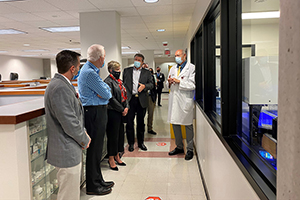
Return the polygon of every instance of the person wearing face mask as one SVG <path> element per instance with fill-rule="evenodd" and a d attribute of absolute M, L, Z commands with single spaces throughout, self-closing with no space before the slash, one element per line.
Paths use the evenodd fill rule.
<path fill-rule="evenodd" d="M 186 61 L 186 54 L 181 48 L 175 52 L 175 60 L 177 64 L 172 67 L 169 72 L 167 81 L 166 86 L 170 89 L 169 98 L 168 121 L 173 127 L 175 138 L 176 148 L 169 153 L 170 156 L 182 153 L 184 153 L 181 128 L 181 125 L 185 125 L 186 133 L 187 149 L 185 157 L 185 160 L 191 160 L 193 157 L 193 140 L 194 136 L 193 125 L 194 107 L 194 103 L 195 77 L 195 65 L 194 65 Z"/>
<path fill-rule="evenodd" d="M 158 106 L 162 106 L 161 103 L 161 94 L 164 87 L 164 85 L 165 77 L 163 73 L 161 73 L 161 71 L 160 67 L 157 67 L 157 73 L 154 75 L 156 75 L 157 83 L 157 90 L 156 90 L 157 92 Z"/>
<path fill-rule="evenodd" d="M 105 61 L 105 51 L 103 45 L 94 44 L 87 49 L 87 61 L 81 69 L 78 79 L 78 85 L 80 96 L 84 109 L 85 123 L 85 127 L 92 140 L 90 147 L 87 151 L 86 164 L 86 194 L 91 195 L 104 195 L 110 193 L 112 189 L 111 188 L 115 183 L 111 181 L 106 182 L 103 178 L 100 166 L 102 155 L 105 132 L 107 124 L 107 105 L 112 96 L 110 87 L 103 81 L 99 75 L 100 68 L 103 68 Z"/>
<path fill-rule="evenodd" d="M 128 148 L 129 152 L 134 151 L 134 144 L 135 140 L 134 133 L 134 122 L 135 114 L 137 117 L 136 119 L 137 123 L 136 130 L 137 136 L 138 146 L 142 151 L 147 151 L 147 147 L 144 144 L 144 136 L 145 128 L 144 119 L 147 107 L 148 107 L 148 90 L 150 90 L 154 87 L 153 80 L 151 73 L 147 70 L 142 67 L 144 60 L 144 56 L 138 53 L 134 57 L 134 67 L 129 67 L 124 69 L 123 76 L 124 84 L 126 88 L 129 104 L 129 109 L 127 117 L 126 132 L 127 139 L 129 146 Z"/>
<path fill-rule="evenodd" d="M 149 100 L 147 112 L 148 113 L 147 122 L 148 133 L 151 134 L 155 135 L 157 134 L 153 129 L 153 117 L 155 105 L 156 99 L 156 91 L 157 81 L 156 76 L 155 76 L 152 68 L 150 68 L 149 71 L 151 72 L 154 84 L 154 85 L 153 89 L 149 90 Z"/>
<path fill-rule="evenodd" d="M 108 69 L 109 73 L 108 77 L 103 81 L 108 84 L 111 89 L 112 97 L 109 101 L 108 108 L 108 120 L 106 132 L 107 136 L 107 150 L 109 158 L 108 162 L 110 169 L 118 171 L 116 164 L 122 166 L 126 166 L 125 162 L 122 162 L 120 158 L 119 153 L 124 151 L 124 127 L 122 119 L 122 116 L 126 116 L 128 112 L 129 105 L 127 99 L 126 89 L 123 85 L 122 81 L 120 80 L 120 76 L 121 72 L 119 63 L 115 61 L 110 61 L 108 64 Z"/>
<path fill-rule="evenodd" d="M 76 75 L 79 69 L 80 62 L 79 59 L 80 54 L 68 50 L 64 50 L 57 54 L 56 61 L 58 71 L 47 87 L 45 93 L 44 103 L 46 113 L 45 113 L 47 129 L 48 141 L 46 153 L 46 159 L 48 163 L 56 167 L 57 171 L 57 177 L 59 188 L 57 196 L 58 200 L 69 199 L 80 200 L 80 183 L 82 160 L 82 149 L 85 149 L 89 147 L 91 140 L 89 136 L 84 130 L 83 111 L 82 105 L 75 89 L 71 83 L 72 78 Z"/>

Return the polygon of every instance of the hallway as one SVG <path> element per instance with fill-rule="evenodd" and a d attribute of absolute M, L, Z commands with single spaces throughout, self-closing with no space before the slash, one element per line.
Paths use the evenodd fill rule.
<path fill-rule="evenodd" d="M 167 122 L 168 108 L 168 94 L 163 93 L 162 96 L 162 107 L 155 106 L 153 128 L 157 135 L 152 135 L 147 133 L 147 113 L 145 117 L 145 144 L 149 150 L 146 152 L 139 150 L 136 144 L 134 152 L 128 152 L 126 147 L 122 160 L 128 165 L 126 167 L 118 166 L 119 171 L 112 171 L 109 167 L 106 159 L 102 162 L 101 167 L 104 178 L 107 182 L 113 180 L 115 184 L 111 193 L 104 196 L 93 196 L 85 194 L 85 187 L 81 191 L 81 200 L 95 199 L 118 200 L 143 200 L 149 197 L 160 197 L 161 200 L 206 200 L 205 194 L 202 183 L 198 167 L 196 156 L 190 161 L 184 161 L 184 155 L 169 156 L 167 153 L 175 147 L 175 143 L 174 139 L 170 139 L 170 126 Z M 126 140 L 124 145 L 127 145 Z"/>

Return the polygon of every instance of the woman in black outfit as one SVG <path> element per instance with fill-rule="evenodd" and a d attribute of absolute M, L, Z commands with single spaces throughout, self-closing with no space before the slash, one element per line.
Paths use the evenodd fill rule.
<path fill-rule="evenodd" d="M 109 101 L 108 108 L 108 120 L 106 132 L 107 134 L 107 147 L 109 159 L 108 161 L 109 165 L 112 170 L 118 171 L 118 166 L 117 168 L 116 163 L 121 166 L 126 166 L 125 162 L 122 162 L 120 158 L 119 153 L 124 151 L 124 127 L 122 117 L 127 115 L 129 105 L 127 99 L 126 90 L 122 83 L 120 79 L 120 74 L 121 72 L 119 63 L 115 61 L 110 61 L 108 64 L 108 70 L 110 74 L 108 76 L 104 81 L 106 83 L 111 87 L 112 97 Z"/>

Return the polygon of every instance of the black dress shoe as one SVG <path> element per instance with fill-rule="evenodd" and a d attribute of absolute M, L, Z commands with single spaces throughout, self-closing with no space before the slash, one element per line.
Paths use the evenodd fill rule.
<path fill-rule="evenodd" d="M 101 186 L 102 186 L 106 188 L 110 188 L 114 186 L 114 182 L 113 181 L 109 181 L 105 182 L 106 181 L 102 181 L 100 182 Z"/>
<path fill-rule="evenodd" d="M 147 132 L 150 134 L 156 135 L 157 133 L 154 131 L 152 130 Z"/>
<path fill-rule="evenodd" d="M 143 144 L 139 144 L 138 146 L 141 150 L 146 151 L 147 151 L 147 147 Z"/>
<path fill-rule="evenodd" d="M 116 164 L 120 166 L 126 166 L 126 163 L 123 162 L 119 163 L 116 161 Z"/>
<path fill-rule="evenodd" d="M 183 149 L 179 149 L 176 147 L 175 149 L 170 152 L 169 153 L 170 157 L 172 155 L 176 155 L 182 153 L 184 153 L 184 150 Z"/>
<path fill-rule="evenodd" d="M 185 160 L 191 160 L 193 157 L 193 151 L 187 151 L 186 155 L 185 156 Z"/>
<path fill-rule="evenodd" d="M 129 144 L 128 150 L 129 152 L 133 152 L 134 150 L 134 145 L 133 144 Z"/>
<path fill-rule="evenodd" d="M 162 107 L 162 105 L 160 104 L 157 106 Z"/>
<path fill-rule="evenodd" d="M 113 171 L 118 171 L 118 167 L 117 166 L 115 167 L 111 167 L 109 161 L 108 162 L 110 169 L 115 170 Z"/>
<path fill-rule="evenodd" d="M 108 194 L 113 190 L 110 188 L 100 187 L 96 189 L 91 191 L 87 190 L 86 193 L 88 195 L 104 195 Z"/>

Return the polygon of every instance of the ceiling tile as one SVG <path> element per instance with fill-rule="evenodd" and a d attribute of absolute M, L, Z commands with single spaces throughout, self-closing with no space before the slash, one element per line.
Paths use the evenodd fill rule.
<path fill-rule="evenodd" d="M 121 24 L 131 24 L 140 23 L 144 24 L 144 21 L 140 18 L 142 17 L 136 16 L 132 16 L 130 17 L 122 17 L 121 20 Z"/>
<path fill-rule="evenodd" d="M 1 16 L 2 14 L 13 13 L 18 13 L 25 12 L 25 11 L 13 6 L 15 2 L 13 3 L 7 3 L 1 2 L 0 10 Z"/>
<path fill-rule="evenodd" d="M 7 18 L 22 22 L 27 21 L 32 21 L 45 20 L 37 16 L 30 13 L 12 13 L 10 14 L 6 14 L 6 16 Z"/>
<path fill-rule="evenodd" d="M 31 0 L 29 1 L 21 1 L 13 2 L 12 5 L 13 6 L 19 9 L 29 12 L 36 12 L 53 11 L 57 11 L 61 10 L 59 8 L 52 5 L 45 1 L 41 0 Z"/>
<path fill-rule="evenodd" d="M 154 15 L 145 15 L 147 16 L 142 16 L 143 21 L 146 23 L 161 22 L 171 22 L 173 20 L 173 16 L 171 15 L 162 15 L 158 16 Z"/>
<path fill-rule="evenodd" d="M 133 7 L 132 6 L 131 0 L 120 0 L 122 1 L 118 0 L 89 0 L 90 3 L 94 5 L 101 10 L 101 9 L 110 8 L 129 7 Z"/>
<path fill-rule="evenodd" d="M 197 2 L 197 0 L 173 0 L 173 4 L 187 4 L 191 3 L 196 4 Z"/>
<path fill-rule="evenodd" d="M 60 12 L 38 12 L 32 13 L 35 15 L 40 17 L 44 19 L 50 20 L 54 20 L 69 19 L 76 19 L 75 17 L 63 11 L 58 11 Z"/>
<path fill-rule="evenodd" d="M 175 15 L 179 13 L 182 14 L 186 14 L 186 13 L 188 14 L 193 13 L 195 8 L 195 4 L 183 4 L 181 5 L 174 5 L 173 8 L 173 14 Z"/>
<path fill-rule="evenodd" d="M 69 11 L 83 12 L 88 11 L 94 11 L 98 10 L 96 7 L 87 0 L 46 0 L 48 3 L 58 7 L 62 10 Z"/>
<path fill-rule="evenodd" d="M 158 6 L 154 7 L 145 6 L 141 7 L 136 7 L 138 11 L 141 16 L 150 15 L 168 15 L 172 13 L 172 6 Z"/>

